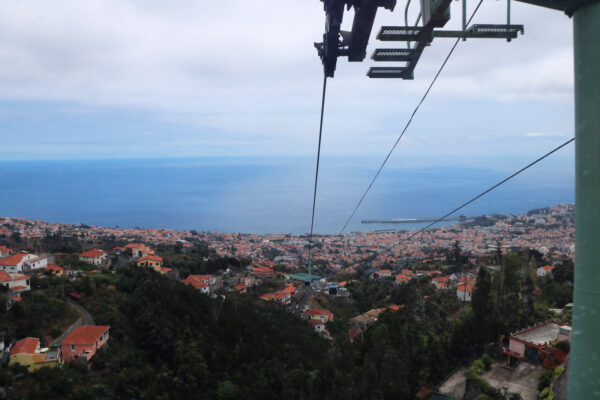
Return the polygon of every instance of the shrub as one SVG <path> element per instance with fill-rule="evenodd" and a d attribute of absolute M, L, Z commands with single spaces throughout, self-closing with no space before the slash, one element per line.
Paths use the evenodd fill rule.
<path fill-rule="evenodd" d="M 544 389 L 549 387 L 552 381 L 553 371 L 551 370 L 544 370 L 540 375 L 538 378 L 538 385 L 537 387 L 538 391 L 543 392 Z"/>
<path fill-rule="evenodd" d="M 552 375 L 552 379 L 554 383 L 563 373 L 565 369 L 561 366 L 556 366 L 558 367 L 554 368 Z"/>
<path fill-rule="evenodd" d="M 483 362 L 485 370 L 488 371 L 492 368 L 491 367 L 493 361 L 491 357 L 487 354 L 485 354 L 481 359 Z"/>
<path fill-rule="evenodd" d="M 570 344 L 568 340 L 562 340 L 553 344 L 553 347 L 561 350 L 566 353 L 569 353 L 570 349 Z"/>

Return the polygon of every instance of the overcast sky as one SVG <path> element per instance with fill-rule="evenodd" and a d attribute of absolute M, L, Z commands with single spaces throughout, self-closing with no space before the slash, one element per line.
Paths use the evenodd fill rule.
<path fill-rule="evenodd" d="M 0 17 L 0 158 L 13 159 L 216 156 L 311 156 L 315 155 L 323 69 L 312 45 L 323 34 L 324 16 L 322 4 L 319 0 L 224 0 L 215 2 L 182 0 L 171 2 L 152 0 L 64 0 L 42 1 L 3 0 Z M 513 2 L 512 22 L 525 24 L 525 35 L 513 41 L 476 39 L 461 42 L 397 150 L 400 155 L 453 154 L 461 157 L 510 154 L 535 158 L 573 135 L 572 21 L 560 12 Z M 335 78 L 328 83 L 323 148 L 324 156 L 385 156 L 452 44 L 452 39 L 437 39 L 425 51 L 412 81 L 368 79 L 364 74 L 375 62 L 352 63 L 340 58 Z M 367 54 L 377 47 L 388 47 L 390 43 L 377 43 L 375 36 L 380 25 L 403 24 L 404 1 L 399 1 L 396 11 L 379 10 Z M 473 23 L 505 23 L 506 1 L 485 0 Z M 453 19 L 446 28 L 456 27 L 460 22 L 460 2 L 452 2 Z M 572 164 L 572 147 L 563 158 Z M 346 14 L 345 25 L 351 23 L 351 14 Z M 476 2 L 469 3 L 470 13 Z"/>

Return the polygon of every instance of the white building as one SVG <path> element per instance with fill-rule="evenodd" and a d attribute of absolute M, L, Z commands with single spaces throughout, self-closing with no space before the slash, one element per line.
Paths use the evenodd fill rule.
<path fill-rule="evenodd" d="M 38 270 L 45 269 L 49 265 L 53 263 L 53 256 L 43 255 L 27 260 L 22 268 L 27 271 L 34 270 Z"/>
<path fill-rule="evenodd" d="M 38 257 L 37 255 L 21 252 L 19 253 L 16 253 L 9 256 L 0 260 L 0 270 L 4 270 L 10 273 L 19 273 L 23 272 L 23 268 L 27 262 Z"/>
<path fill-rule="evenodd" d="M 536 272 L 538 277 L 543 277 L 547 275 L 552 273 L 552 271 L 554 268 L 554 266 L 546 265 L 548 266 L 545 266 L 537 268 Z"/>
<path fill-rule="evenodd" d="M 470 302 L 472 297 L 473 286 L 467 283 L 465 284 L 459 285 L 457 288 L 457 297 L 462 301 L 466 302 Z"/>
<path fill-rule="evenodd" d="M 83 262 L 94 265 L 99 265 L 107 258 L 107 253 L 102 250 L 97 249 L 93 249 L 80 254 L 79 255 L 79 260 Z"/>

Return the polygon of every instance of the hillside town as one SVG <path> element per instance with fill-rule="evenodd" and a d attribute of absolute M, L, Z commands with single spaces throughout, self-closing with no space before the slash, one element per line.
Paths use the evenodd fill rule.
<path fill-rule="evenodd" d="M 317 235 L 313 241 L 313 259 L 317 262 L 322 261 L 327 263 L 329 268 L 336 270 L 353 267 L 376 255 L 371 262 L 375 268 L 400 262 L 443 260 L 443 252 L 459 240 L 462 249 L 474 256 L 482 256 L 496 250 L 498 245 L 505 249 L 528 247 L 554 259 L 559 259 L 564 256 L 572 257 L 574 253 L 574 205 L 561 204 L 548 208 L 514 216 L 494 215 L 480 218 L 482 223 L 451 225 L 428 230 L 407 242 L 403 242 L 413 231 L 404 231 L 383 233 L 375 232 L 354 232 L 341 235 Z M 304 266 L 308 239 L 307 235 L 275 234 L 256 234 L 180 231 L 161 228 L 116 228 L 54 223 L 18 218 L 0 217 L 0 235 L 10 236 L 16 234 L 21 238 L 41 238 L 52 235 L 84 241 L 105 240 L 143 243 L 149 245 L 174 245 L 179 243 L 184 247 L 189 247 L 195 242 L 204 241 L 221 256 L 248 257 L 255 263 L 276 264 L 291 269 Z"/>
<path fill-rule="evenodd" d="M 574 237 L 573 206 L 563 204 L 515 216 L 494 215 L 457 225 L 449 225 L 426 231 L 409 241 L 403 242 L 412 232 L 355 232 L 342 235 L 318 235 L 311 244 L 306 236 L 267 234 L 188 232 L 165 229 L 125 229 L 51 223 L 15 218 L 0 218 L 0 237 L 15 248 L 0 244 L 0 280 L 5 307 L 8 311 L 24 299 L 30 291 L 39 292 L 54 279 L 67 279 L 75 287 L 85 279 L 109 279 L 123 267 L 150 270 L 216 300 L 247 295 L 263 305 L 282 309 L 305 321 L 315 333 L 331 344 L 339 340 L 341 334 L 352 343 L 360 342 L 384 314 L 405 312 L 408 307 L 392 295 L 360 302 L 361 291 L 371 286 L 390 294 L 399 287 L 411 288 L 419 296 L 412 306 L 423 307 L 434 296 L 442 300 L 445 296 L 459 308 L 470 307 L 483 268 L 493 274 L 501 272 L 501 255 L 526 249 L 531 255 L 531 296 L 545 297 L 543 286 L 556 268 L 560 268 L 574 256 Z M 86 309 L 81 290 L 62 291 L 69 304 L 82 315 L 52 337 L 5 337 L 2 343 L 4 364 L 25 366 L 29 371 L 71 363 L 90 366 L 96 353 L 108 343 L 111 325 L 96 325 Z M 568 312 L 568 304 L 553 310 L 555 318 L 512 334 L 509 345 L 501 350 L 508 366 L 515 366 L 520 360 L 554 369 L 564 361 L 568 352 L 552 347 L 555 342 L 570 341 L 570 326 L 559 317 Z M 64 251 L 48 252 L 43 250 L 43 240 L 75 244 L 80 251 L 74 254 Z M 346 331 L 332 333 L 331 328 L 341 317 Z M 311 270 L 307 269 L 307 250 L 312 247 Z M 229 260 L 211 267 L 211 260 Z M 536 265 L 535 259 L 544 260 L 545 265 Z M 456 399 L 462 396 L 449 390 Z"/>

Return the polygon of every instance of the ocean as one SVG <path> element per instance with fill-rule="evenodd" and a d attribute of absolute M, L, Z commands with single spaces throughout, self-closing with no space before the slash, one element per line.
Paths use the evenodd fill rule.
<path fill-rule="evenodd" d="M 84 160 L 0 161 L 0 216 L 37 219 L 52 222 L 128 227 L 163 227 L 175 229 L 221 232 L 274 233 L 302 234 L 309 231 L 314 177 L 314 159 L 298 157 L 265 159 L 256 157 L 216 157 L 212 158 Z M 481 159 L 471 163 L 457 162 L 458 157 L 450 162 L 413 162 L 409 159 L 392 160 L 382 173 L 349 226 L 348 231 L 397 228 L 414 229 L 423 224 L 361 224 L 361 219 L 422 218 L 439 217 L 529 162 L 525 159 L 509 158 L 498 161 Z M 566 158 L 536 166 L 458 213 L 473 216 L 495 213 L 516 214 L 555 204 L 574 202 L 574 179 L 572 159 Z M 315 221 L 315 233 L 338 233 L 377 169 L 380 159 L 324 158 L 321 164 Z"/>

